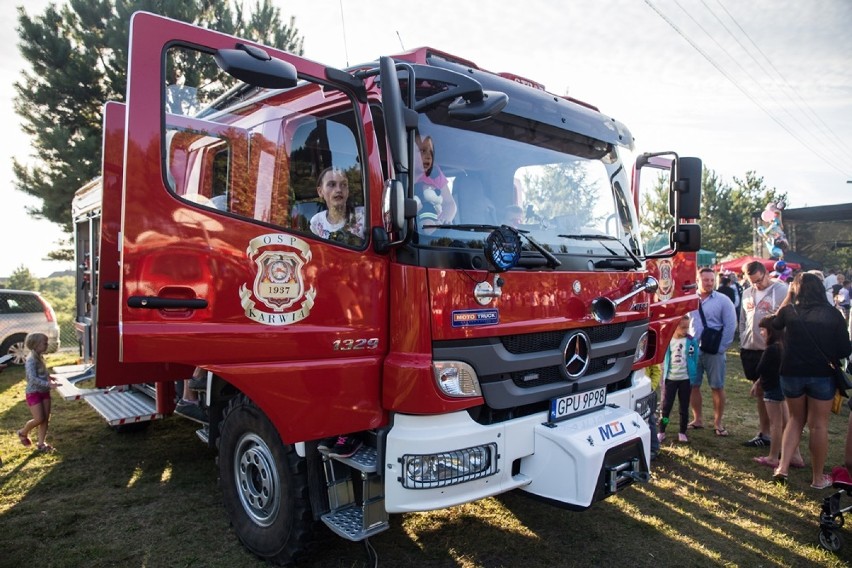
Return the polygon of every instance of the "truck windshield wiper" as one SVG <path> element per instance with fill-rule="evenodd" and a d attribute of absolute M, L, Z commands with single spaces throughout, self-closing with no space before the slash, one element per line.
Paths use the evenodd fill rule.
<path fill-rule="evenodd" d="M 618 256 L 613 250 L 606 246 L 603 241 L 614 241 L 619 243 L 624 249 L 634 263 L 634 268 L 641 267 L 641 261 L 625 243 L 618 238 L 610 235 L 600 234 L 559 234 L 558 237 L 581 240 L 597 240 L 608 252 L 614 256 Z"/>
<path fill-rule="evenodd" d="M 549 251 L 528 234 L 529 231 L 519 229 L 506 225 L 501 226 L 485 224 L 460 224 L 456 225 L 448 224 L 424 224 L 422 228 L 431 228 L 450 229 L 477 232 L 492 231 L 502 228 L 506 228 L 524 238 L 534 250 L 543 256 L 547 262 L 546 266 L 549 268 L 555 268 L 561 265 L 561 262 Z"/>

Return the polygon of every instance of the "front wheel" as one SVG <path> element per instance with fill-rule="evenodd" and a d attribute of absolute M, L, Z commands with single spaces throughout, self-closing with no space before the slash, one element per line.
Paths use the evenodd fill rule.
<path fill-rule="evenodd" d="M 828 529 L 821 529 L 819 535 L 819 542 L 822 547 L 827 550 L 833 552 L 839 551 L 842 545 L 842 541 L 840 536 L 836 530 Z"/>
<path fill-rule="evenodd" d="M 231 401 L 222 420 L 218 459 L 220 483 L 223 491 L 223 501 L 232 525 L 240 540 L 251 552 L 270 562 L 282 564 L 292 563 L 305 548 L 310 537 L 313 521 L 310 510 L 305 460 L 297 455 L 292 446 L 283 443 L 275 428 L 261 410 L 246 397 L 241 395 Z"/>

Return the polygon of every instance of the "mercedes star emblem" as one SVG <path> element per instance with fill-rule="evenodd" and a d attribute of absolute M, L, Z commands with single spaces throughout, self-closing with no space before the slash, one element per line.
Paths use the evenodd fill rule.
<path fill-rule="evenodd" d="M 569 337 L 565 347 L 564 353 L 565 369 L 570 379 L 576 379 L 584 375 L 588 368 L 590 363 L 590 341 L 587 335 L 582 332 L 577 332 Z"/>

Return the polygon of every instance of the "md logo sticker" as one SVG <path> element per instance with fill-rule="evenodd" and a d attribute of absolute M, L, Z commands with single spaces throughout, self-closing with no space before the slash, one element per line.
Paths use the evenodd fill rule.
<path fill-rule="evenodd" d="M 622 422 L 618 421 L 614 421 L 602 426 L 598 427 L 601 438 L 604 442 L 621 435 L 625 434 L 626 430 Z"/>
<path fill-rule="evenodd" d="M 497 309 L 480 309 L 476 310 L 457 310 L 452 312 L 452 327 L 462 327 L 488 325 L 494 325 L 499 323 L 499 313 Z"/>

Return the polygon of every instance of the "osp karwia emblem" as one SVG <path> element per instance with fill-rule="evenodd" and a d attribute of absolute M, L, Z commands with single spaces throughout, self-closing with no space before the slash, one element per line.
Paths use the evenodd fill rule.
<path fill-rule="evenodd" d="M 658 301 L 664 301 L 669 299 L 672 297 L 674 290 L 674 285 L 673 264 L 671 260 L 668 259 L 658 260 L 657 265 L 659 273 L 657 296 Z"/>
<path fill-rule="evenodd" d="M 265 234 L 250 240 L 246 253 L 256 266 L 256 276 L 250 289 L 246 283 L 242 285 L 239 292 L 241 303 L 247 318 L 266 325 L 287 325 L 303 320 L 309 315 L 314 303 L 316 291 L 313 285 L 306 291 L 302 270 L 312 257 L 308 243 L 292 235 L 278 234 Z"/>

